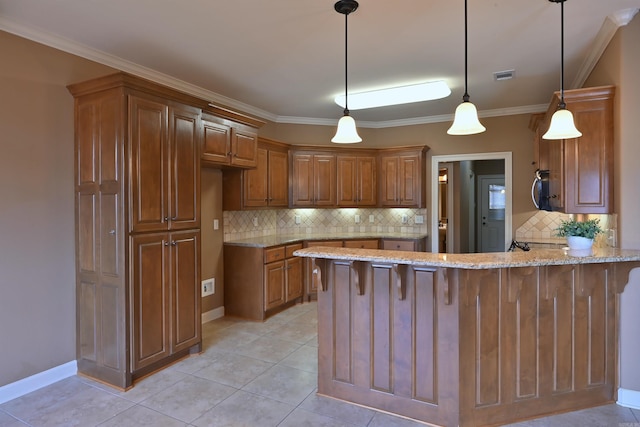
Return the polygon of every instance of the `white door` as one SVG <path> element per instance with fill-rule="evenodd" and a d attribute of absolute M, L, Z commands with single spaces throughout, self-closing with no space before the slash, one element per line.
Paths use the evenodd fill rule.
<path fill-rule="evenodd" d="M 482 175 L 478 177 L 478 191 L 480 206 L 478 221 L 478 252 L 503 252 L 506 250 L 505 245 L 505 222 L 506 192 L 504 175 Z"/>

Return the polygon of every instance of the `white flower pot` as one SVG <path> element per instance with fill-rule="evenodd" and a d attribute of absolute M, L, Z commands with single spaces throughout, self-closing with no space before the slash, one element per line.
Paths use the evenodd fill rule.
<path fill-rule="evenodd" d="M 568 236 L 566 237 L 569 248 L 568 254 L 572 256 L 588 256 L 592 255 L 593 239 L 577 236 Z"/>

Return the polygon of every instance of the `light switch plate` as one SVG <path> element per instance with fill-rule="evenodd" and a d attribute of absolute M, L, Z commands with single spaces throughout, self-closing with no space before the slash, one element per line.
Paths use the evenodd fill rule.
<path fill-rule="evenodd" d="M 415 224 L 423 224 L 424 222 L 424 216 L 422 215 L 416 215 L 415 218 Z"/>
<path fill-rule="evenodd" d="M 375 216 L 373 215 L 369 215 L 369 223 L 374 223 L 375 220 Z"/>
<path fill-rule="evenodd" d="M 361 219 L 360 215 L 356 214 L 355 217 L 355 223 L 360 223 Z"/>
<path fill-rule="evenodd" d="M 214 219 L 213 224 L 213 228 L 214 230 L 218 230 L 219 228 L 219 221 L 218 219 Z"/>

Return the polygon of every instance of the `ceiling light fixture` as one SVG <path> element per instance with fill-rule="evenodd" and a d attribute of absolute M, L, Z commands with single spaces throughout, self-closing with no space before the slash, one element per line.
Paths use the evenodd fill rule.
<path fill-rule="evenodd" d="M 386 88 L 369 91 L 350 94 L 350 106 L 351 110 L 355 110 L 420 102 L 444 98 L 450 95 L 451 91 L 446 82 L 441 80 L 396 87 Z M 346 107 L 346 95 L 342 95 L 335 96 L 335 102 L 342 107 Z"/>
<path fill-rule="evenodd" d="M 564 2 L 567 0 L 548 0 L 551 2 L 561 4 L 561 95 L 557 110 L 552 116 L 550 125 L 548 131 L 541 137 L 545 139 L 553 140 L 577 138 L 583 135 L 576 127 L 572 113 L 566 109 L 566 104 L 564 100 Z"/>
<path fill-rule="evenodd" d="M 468 46 L 467 23 L 467 0 L 464 1 L 464 14 L 465 28 L 464 32 L 465 42 L 465 92 L 463 96 L 463 101 L 456 109 L 453 123 L 447 132 L 449 135 L 467 135 L 480 133 L 485 131 L 487 129 L 479 122 L 477 110 L 474 104 L 469 101 L 468 86 Z"/>
<path fill-rule="evenodd" d="M 353 12 L 358 8 L 358 2 L 354 0 L 341 0 L 335 3 L 334 8 L 337 12 L 345 15 L 345 100 L 344 113 L 343 117 L 339 120 L 335 136 L 331 140 L 332 142 L 348 144 L 361 142 L 362 140 L 357 131 L 355 121 L 349 114 L 347 94 L 348 94 L 348 15 Z"/>

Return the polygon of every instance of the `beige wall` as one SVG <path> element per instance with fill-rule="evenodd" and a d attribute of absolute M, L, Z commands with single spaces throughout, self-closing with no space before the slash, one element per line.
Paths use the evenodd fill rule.
<path fill-rule="evenodd" d="M 0 50 L 3 58 L 0 70 L 0 310 L 0 386 L 68 362 L 75 359 L 75 290 L 73 142 L 73 99 L 66 89 L 67 84 L 109 73 L 109 68 L 0 32 Z"/>
<path fill-rule="evenodd" d="M 201 247 L 202 266 L 201 271 L 202 280 L 215 278 L 215 294 L 202 298 L 202 312 L 204 313 L 224 305 L 223 281 L 223 258 L 222 254 L 223 244 L 223 222 L 222 199 L 222 171 L 215 169 L 203 168 L 201 172 Z M 219 229 L 215 231 L 213 225 L 215 219 L 219 220 Z"/>
<path fill-rule="evenodd" d="M 637 188 L 640 178 L 640 169 L 638 165 L 640 157 L 640 126 L 638 102 L 640 95 L 640 82 L 637 77 L 640 66 L 640 52 L 637 47 L 640 36 L 640 15 L 636 16 L 628 25 L 619 30 L 587 82 L 592 85 L 614 84 L 619 88 L 616 95 L 615 146 L 615 198 L 616 210 L 619 214 L 619 243 L 622 248 L 640 249 L 640 223 L 638 217 L 640 210 L 640 199 Z M 640 335 L 637 331 L 637 326 L 640 322 L 640 312 L 637 308 L 640 301 L 640 270 L 636 269 L 632 273 L 628 284 L 621 298 L 621 388 L 640 391 L 640 366 L 638 362 L 640 353 Z"/>

